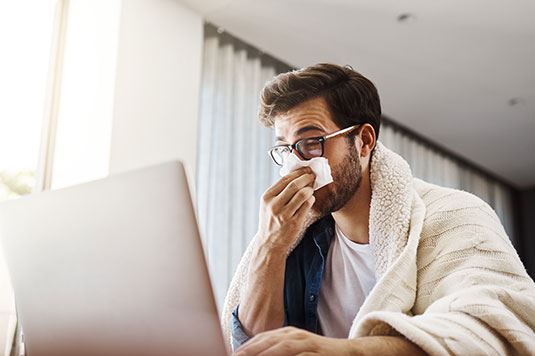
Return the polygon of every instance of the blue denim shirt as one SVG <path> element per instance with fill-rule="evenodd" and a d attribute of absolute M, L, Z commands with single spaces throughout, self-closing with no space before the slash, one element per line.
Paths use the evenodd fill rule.
<path fill-rule="evenodd" d="M 285 319 L 284 326 L 293 326 L 319 334 L 322 334 L 318 319 L 317 310 L 319 293 L 327 255 L 334 232 L 334 220 L 330 214 L 315 223 L 308 228 L 303 238 L 296 248 L 290 253 L 286 261 L 284 291 L 284 301 Z M 237 306 L 231 316 L 232 344 L 234 351 L 250 338 L 244 331 L 238 317 L 239 306 Z"/>

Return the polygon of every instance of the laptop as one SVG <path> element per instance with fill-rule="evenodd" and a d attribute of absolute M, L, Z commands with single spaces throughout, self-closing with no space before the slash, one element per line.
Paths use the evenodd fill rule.
<path fill-rule="evenodd" d="M 69 188 L 36 194 L 0 204 L 0 236 L 14 289 L 18 316 L 24 332 L 25 351 L 28 356 L 116 355 L 226 355 L 226 350 L 183 165 L 176 161 L 133 171 Z"/>

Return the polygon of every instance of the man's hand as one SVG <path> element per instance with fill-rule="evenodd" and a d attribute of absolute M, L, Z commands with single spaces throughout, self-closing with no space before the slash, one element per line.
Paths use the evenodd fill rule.
<path fill-rule="evenodd" d="M 259 216 L 259 229 L 257 235 L 261 242 L 280 252 L 289 252 L 288 250 L 295 245 L 298 239 L 307 227 L 307 219 L 315 199 L 313 195 L 314 191 L 312 187 L 316 176 L 308 166 L 294 171 L 285 176 L 264 192 L 262 198 Z"/>
<path fill-rule="evenodd" d="M 279 356 L 299 355 L 304 354 L 309 355 L 359 355 L 354 348 L 350 340 L 324 337 L 304 330 L 293 327 L 286 327 L 270 331 L 259 334 L 240 347 L 235 353 L 235 356 L 247 356 L 252 355 Z"/>
<path fill-rule="evenodd" d="M 315 177 L 310 168 L 306 167 L 292 172 L 282 178 L 263 193 L 259 216 L 259 227 L 255 240 L 255 244 L 252 250 L 247 279 L 248 283 L 240 298 L 239 318 L 246 334 L 255 335 L 261 332 L 281 327 L 284 322 L 284 279 L 286 260 L 289 251 L 296 243 L 307 227 L 309 216 L 314 200 L 312 187 Z"/>
<path fill-rule="evenodd" d="M 349 355 L 356 356 L 373 355 L 422 356 L 427 354 L 421 348 L 407 339 L 401 336 L 370 336 L 351 339 L 342 339 L 325 337 L 303 330 L 293 327 L 286 327 L 259 334 L 244 344 L 235 352 L 235 356 L 263 355 L 261 356 L 312 355 Z"/>

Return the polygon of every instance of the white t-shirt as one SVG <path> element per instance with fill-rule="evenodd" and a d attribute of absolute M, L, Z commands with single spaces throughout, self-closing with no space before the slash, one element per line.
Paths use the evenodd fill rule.
<path fill-rule="evenodd" d="M 375 260 L 369 244 L 359 244 L 347 239 L 336 224 L 335 233 L 327 257 L 322 284 L 320 290 L 320 298 L 318 302 L 318 317 L 324 335 L 330 337 L 347 338 L 353 321 L 362 304 L 376 282 L 375 273 Z"/>

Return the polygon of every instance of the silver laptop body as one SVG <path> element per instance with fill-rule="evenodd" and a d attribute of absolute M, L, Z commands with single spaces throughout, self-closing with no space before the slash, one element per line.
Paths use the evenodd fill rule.
<path fill-rule="evenodd" d="M 60 190 L 36 194 L 0 204 L 0 235 L 14 290 L 19 319 L 24 331 L 27 356 L 100 355 L 226 355 L 215 304 L 184 169 L 180 162 L 171 162 L 114 176 L 101 180 Z"/>

